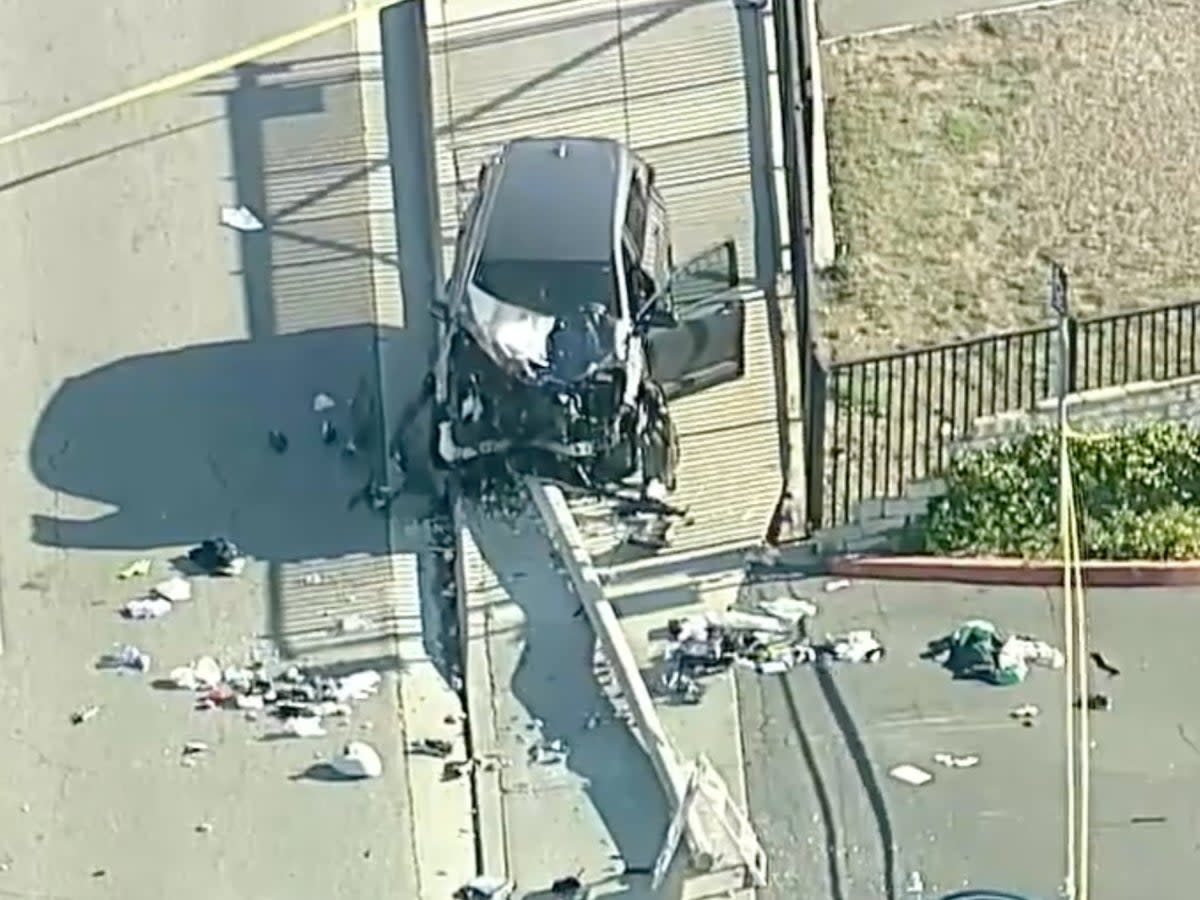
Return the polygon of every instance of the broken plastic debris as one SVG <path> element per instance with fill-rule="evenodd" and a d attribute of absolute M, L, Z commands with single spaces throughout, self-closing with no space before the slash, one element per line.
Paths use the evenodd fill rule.
<path fill-rule="evenodd" d="M 220 213 L 220 220 L 222 225 L 243 232 L 254 232 L 263 230 L 264 225 L 245 205 L 236 207 L 222 206 Z"/>
<path fill-rule="evenodd" d="M 824 589 L 825 592 L 830 593 L 842 590 L 849 587 L 851 583 L 850 579 L 836 579 L 825 584 Z"/>
<path fill-rule="evenodd" d="M 324 412 L 336 406 L 336 401 L 329 395 L 322 392 L 315 395 L 313 399 L 312 407 L 314 412 L 319 413 Z"/>
<path fill-rule="evenodd" d="M 463 885 L 455 896 L 461 900 L 508 900 L 515 885 L 504 877 L 488 875 L 478 875 Z"/>
<path fill-rule="evenodd" d="M 150 559 L 139 559 L 130 563 L 118 572 L 117 578 L 121 580 L 126 580 L 137 577 L 142 577 L 150 573 L 152 563 Z"/>
<path fill-rule="evenodd" d="M 75 725 L 83 724 L 98 715 L 100 708 L 94 705 L 89 705 L 74 712 L 71 716 L 71 722 Z"/>
<path fill-rule="evenodd" d="M 287 718 L 284 723 L 285 732 L 297 737 L 323 737 L 327 733 L 323 726 L 319 717 L 313 716 Z"/>
<path fill-rule="evenodd" d="M 178 667 L 170 672 L 169 677 L 178 687 L 189 690 L 209 690 L 220 684 L 222 676 L 220 665 L 216 660 L 210 657 L 201 657 L 188 666 Z"/>
<path fill-rule="evenodd" d="M 352 673 L 340 679 L 333 693 L 336 700 L 342 702 L 364 700 L 378 692 L 382 679 L 381 675 L 376 670 L 364 670 Z"/>
<path fill-rule="evenodd" d="M 913 786 L 921 786 L 927 783 L 933 779 L 932 774 L 912 764 L 902 764 L 892 768 L 889 772 L 890 775 L 898 780 Z"/>
<path fill-rule="evenodd" d="M 924 882 L 920 873 L 916 871 L 911 871 L 908 876 L 905 885 L 905 892 L 909 894 L 922 894 L 925 890 Z"/>
<path fill-rule="evenodd" d="M 975 755 L 966 755 L 960 756 L 943 752 L 939 752 L 932 757 L 935 762 L 948 768 L 967 768 L 975 766 L 980 762 L 980 758 Z"/>
<path fill-rule="evenodd" d="M 192 590 L 190 582 L 186 579 L 179 576 L 176 576 L 158 583 L 151 590 L 152 596 L 164 599 L 173 603 L 186 601 L 192 598 Z"/>
<path fill-rule="evenodd" d="M 347 744 L 342 753 L 332 761 L 333 768 L 344 777 L 358 779 L 379 777 L 382 773 L 383 769 L 382 761 L 377 751 L 370 745 L 364 742 L 356 741 Z"/>
<path fill-rule="evenodd" d="M 171 601 L 161 597 L 148 597 L 133 600 L 126 603 L 123 609 L 123 614 L 128 618 L 136 620 L 159 618 L 168 614 L 173 608 Z"/>
<path fill-rule="evenodd" d="M 1031 719 L 1037 717 L 1040 713 L 1040 708 L 1033 704 L 1024 704 L 1012 710 L 1010 714 L 1012 718 L 1021 719 Z"/>
<path fill-rule="evenodd" d="M 122 645 L 110 658 L 111 662 L 120 668 L 131 669 L 136 671 L 145 672 L 149 670 L 151 662 L 150 656 L 133 645 Z"/>

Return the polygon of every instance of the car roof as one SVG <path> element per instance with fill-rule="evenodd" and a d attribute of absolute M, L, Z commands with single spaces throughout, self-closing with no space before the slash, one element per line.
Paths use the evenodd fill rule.
<path fill-rule="evenodd" d="M 608 262 L 612 260 L 617 198 L 629 168 L 626 149 L 617 141 L 595 138 L 522 138 L 506 144 L 500 162 L 480 261 Z"/>

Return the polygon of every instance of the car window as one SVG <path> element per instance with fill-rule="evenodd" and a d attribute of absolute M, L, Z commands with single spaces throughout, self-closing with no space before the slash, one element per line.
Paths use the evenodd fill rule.
<path fill-rule="evenodd" d="M 626 211 L 625 226 L 633 240 L 635 248 L 640 249 L 645 230 L 647 213 L 645 190 L 639 176 L 635 174 L 631 180 Z"/>
<path fill-rule="evenodd" d="M 600 304 L 613 315 L 617 314 L 617 276 L 610 262 L 575 261 L 480 260 L 473 281 L 477 286 L 500 300 L 549 316 L 570 317 L 591 304 Z"/>

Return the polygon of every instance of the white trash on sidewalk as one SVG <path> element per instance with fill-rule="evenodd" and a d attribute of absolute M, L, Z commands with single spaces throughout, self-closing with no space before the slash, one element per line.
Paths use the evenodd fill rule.
<path fill-rule="evenodd" d="M 153 619 L 163 617 L 172 611 L 173 605 L 170 600 L 160 597 L 150 597 L 132 600 L 126 603 L 123 609 L 124 615 L 128 618 L 137 620 Z"/>
<path fill-rule="evenodd" d="M 220 221 L 222 225 L 243 232 L 254 232 L 263 230 L 264 224 L 245 205 L 236 207 L 222 206 L 220 213 Z"/>
<path fill-rule="evenodd" d="M 151 590 L 151 595 L 175 603 L 190 600 L 192 596 L 191 582 L 184 578 L 177 575 L 156 584 Z"/>
<path fill-rule="evenodd" d="M 356 741 L 347 744 L 341 755 L 333 759 L 332 766 L 342 777 L 357 779 L 367 779 L 380 777 L 383 770 L 382 760 L 377 751 L 370 745 L 364 742 Z"/>

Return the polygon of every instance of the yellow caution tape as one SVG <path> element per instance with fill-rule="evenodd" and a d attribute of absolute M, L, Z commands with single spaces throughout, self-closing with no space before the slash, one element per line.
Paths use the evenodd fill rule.
<path fill-rule="evenodd" d="M 84 119 L 146 99 L 179 89 L 256 59 L 276 53 L 331 32 L 365 17 L 379 13 L 400 0 L 372 0 L 354 9 L 326 19 L 172 75 L 164 77 L 0 137 L 0 147 L 19 142 L 78 122 Z"/>

